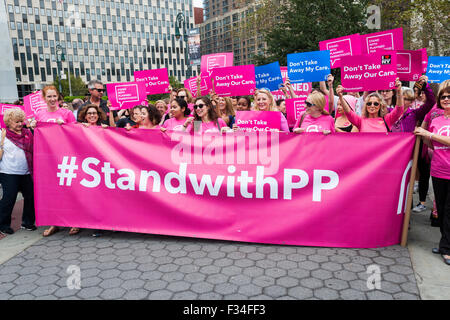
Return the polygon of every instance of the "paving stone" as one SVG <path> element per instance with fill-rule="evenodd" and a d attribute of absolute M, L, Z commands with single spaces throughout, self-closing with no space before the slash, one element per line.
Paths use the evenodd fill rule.
<path fill-rule="evenodd" d="M 296 299 L 302 300 L 307 299 L 313 297 L 313 292 L 311 289 L 302 287 L 296 287 L 288 289 L 288 295 Z"/>
<path fill-rule="evenodd" d="M 177 300 L 194 300 L 198 299 L 198 294 L 195 293 L 190 291 L 186 291 L 182 292 L 178 292 L 173 295 L 172 299 Z"/>
<path fill-rule="evenodd" d="M 174 281 L 178 281 L 183 279 L 185 275 L 181 272 L 175 271 L 176 272 L 171 272 L 163 274 L 163 275 L 161 278 L 161 279 L 166 281 L 170 283 L 170 282 Z"/>
<path fill-rule="evenodd" d="M 318 279 L 323 280 L 329 279 L 333 277 L 332 273 L 330 271 L 321 269 L 317 269 L 319 270 L 314 270 L 311 272 L 311 276 Z"/>
<path fill-rule="evenodd" d="M 139 279 L 134 279 L 125 281 L 124 282 L 121 286 L 123 288 L 128 291 L 130 290 L 134 290 L 142 288 L 145 284 L 145 283 L 143 280 Z"/>
<path fill-rule="evenodd" d="M 59 287 L 55 285 L 51 285 L 40 286 L 30 293 L 36 297 L 40 297 L 48 295 L 52 295 Z"/>
<path fill-rule="evenodd" d="M 255 265 L 255 261 L 248 259 L 239 259 L 241 260 L 236 260 L 234 263 L 236 266 L 244 268 L 247 268 Z"/>
<path fill-rule="evenodd" d="M 256 250 L 255 246 L 242 246 L 238 248 L 238 250 L 247 254 L 253 253 L 257 253 L 255 252 Z"/>
<path fill-rule="evenodd" d="M 393 296 L 392 295 L 378 290 L 373 290 L 375 291 L 370 291 L 366 293 L 368 299 L 371 300 L 393 300 Z"/>
<path fill-rule="evenodd" d="M 280 261 L 277 263 L 277 267 L 279 268 L 286 269 L 286 270 L 293 269 L 298 267 L 298 263 L 290 261 L 284 260 L 285 261 Z"/>
<path fill-rule="evenodd" d="M 219 251 L 215 251 L 213 252 L 209 252 L 207 256 L 212 259 L 218 259 L 226 257 L 226 253 L 224 252 Z"/>
<path fill-rule="evenodd" d="M 345 281 L 337 279 L 326 279 L 328 280 L 324 280 L 325 286 L 331 289 L 337 290 L 341 290 L 349 288 L 349 285 L 347 281 Z"/>
<path fill-rule="evenodd" d="M 261 253 L 257 252 L 252 252 L 248 254 L 247 253 L 247 258 L 252 260 L 257 261 L 261 260 L 265 258 L 265 255 Z M 255 249 L 256 251 L 256 248 Z"/>
<path fill-rule="evenodd" d="M 18 278 L 19 276 L 19 275 L 15 273 L 12 273 L 8 274 L 0 275 L 0 284 L 3 285 L 7 283 L 12 282 Z"/>
<path fill-rule="evenodd" d="M 387 272 L 389 273 L 384 273 L 382 274 L 382 278 L 383 280 L 398 284 L 406 282 L 408 282 L 408 280 L 406 276 L 392 272 Z"/>
<path fill-rule="evenodd" d="M 77 292 L 77 296 L 83 299 L 90 299 L 99 298 L 100 295 L 103 290 L 102 288 L 96 287 L 91 287 L 89 288 L 83 288 Z"/>
<path fill-rule="evenodd" d="M 275 279 L 271 277 L 267 276 L 259 276 L 261 277 L 257 277 L 253 279 L 252 278 L 252 283 L 261 287 L 266 287 L 275 284 Z"/>
<path fill-rule="evenodd" d="M 199 270 L 199 267 L 191 264 L 187 265 L 184 265 L 179 268 L 179 272 L 183 273 L 184 274 L 196 272 Z"/>
<path fill-rule="evenodd" d="M 36 285 L 32 284 L 20 284 L 22 285 L 17 285 L 13 288 L 7 292 L 13 296 L 19 295 L 28 294 L 34 291 L 37 287 Z"/>
<path fill-rule="evenodd" d="M 213 284 L 218 284 L 225 283 L 229 280 L 229 276 L 228 276 L 221 274 L 211 274 L 213 275 L 209 275 L 206 279 L 207 282 Z"/>
<path fill-rule="evenodd" d="M 332 262 L 328 262 L 321 264 L 321 268 L 331 271 L 335 271 L 342 270 L 342 268 L 341 264 L 336 263 Z"/>
<path fill-rule="evenodd" d="M 13 295 L 11 299 L 12 300 L 32 300 L 36 298 L 33 295 L 29 294 L 22 294 L 20 295 Z"/>
<path fill-rule="evenodd" d="M 305 261 L 307 260 L 307 256 L 298 253 L 294 253 L 287 256 L 287 259 L 294 262 L 298 262 Z"/>
<path fill-rule="evenodd" d="M 393 265 L 389 267 L 389 270 L 396 273 L 404 275 L 408 275 L 413 273 L 413 270 L 411 268 L 401 265 Z"/>
<path fill-rule="evenodd" d="M 133 290 L 126 292 L 126 293 L 123 297 L 124 299 L 129 300 L 143 300 L 147 298 L 148 296 L 148 299 L 170 299 L 172 293 L 165 290 L 158 291 L 150 293 L 150 296 L 148 291 L 143 289 L 135 289 L 137 290 Z"/>
<path fill-rule="evenodd" d="M 352 272 L 345 270 L 341 270 L 333 272 L 334 277 L 341 280 L 348 281 L 354 280 L 358 279 L 358 275 L 353 272 Z"/>
<path fill-rule="evenodd" d="M 191 290 L 196 293 L 201 294 L 209 292 L 212 292 L 214 287 L 213 286 L 213 285 L 208 283 L 202 282 L 204 283 L 196 283 L 191 286 Z"/>
<path fill-rule="evenodd" d="M 214 292 L 216 292 L 223 295 L 227 295 L 232 294 L 237 292 L 238 286 L 231 283 L 223 283 L 215 285 L 214 290 Z"/>
<path fill-rule="evenodd" d="M 300 281 L 292 277 L 286 276 L 287 277 L 282 277 L 277 279 L 276 282 L 276 284 L 282 286 L 286 288 L 290 288 L 293 287 L 298 286 L 299 282 Z"/>
<path fill-rule="evenodd" d="M 99 285 L 104 280 L 98 277 L 93 277 L 83 278 L 82 276 L 81 281 L 81 286 L 82 288 L 87 287 L 95 287 Z"/>
<path fill-rule="evenodd" d="M 352 289 L 345 289 L 340 292 L 340 297 L 345 300 L 365 300 L 367 299 L 364 292 L 358 290 Z"/>
<path fill-rule="evenodd" d="M 190 273 L 185 275 L 184 280 L 191 283 L 198 283 L 203 281 L 206 279 L 206 275 L 196 272 L 192 273 Z"/>
<path fill-rule="evenodd" d="M 103 299 L 111 300 L 116 299 L 120 299 L 124 296 L 126 292 L 123 288 L 118 287 L 114 287 L 116 288 L 106 289 L 101 293 L 100 297 Z"/>
<path fill-rule="evenodd" d="M 126 280 L 138 279 L 141 275 L 142 273 L 140 271 L 134 270 L 129 270 L 131 271 L 126 271 L 121 273 L 120 276 L 121 279 Z"/>
<path fill-rule="evenodd" d="M 150 280 L 152 281 L 147 281 L 144 286 L 144 289 L 150 291 L 156 291 L 164 289 L 168 286 L 168 282 L 163 280 Z"/>
<path fill-rule="evenodd" d="M 400 285 L 400 286 L 404 292 L 414 294 L 419 294 L 418 290 L 417 285 L 416 283 L 412 283 L 408 282 L 409 283 L 404 283 Z"/>
<path fill-rule="evenodd" d="M 248 297 L 250 297 L 262 294 L 263 290 L 261 287 L 253 284 L 246 284 L 248 285 L 239 286 L 238 291 L 238 293 Z"/>
<path fill-rule="evenodd" d="M 242 269 L 236 266 L 230 266 L 222 268 L 222 273 L 230 276 L 237 275 L 242 273 Z"/>
<path fill-rule="evenodd" d="M 304 287 L 306 287 L 312 289 L 320 288 L 324 286 L 324 284 L 322 280 L 314 278 L 308 278 L 300 280 L 300 285 Z"/>
<path fill-rule="evenodd" d="M 220 294 L 212 292 L 207 292 L 209 293 L 206 293 L 199 295 L 198 299 L 201 300 L 222 300 L 223 298 L 224 297 Z"/>
<path fill-rule="evenodd" d="M 118 278 L 115 278 L 111 279 L 103 280 L 99 285 L 100 287 L 104 289 L 109 289 L 119 287 L 123 284 L 124 281 L 122 279 Z"/>
<path fill-rule="evenodd" d="M 271 286 L 264 288 L 263 293 L 271 297 L 276 298 L 286 295 L 287 291 L 287 289 L 281 286 L 277 285 L 272 285 L 274 286 Z"/>
<path fill-rule="evenodd" d="M 256 261 L 256 266 L 264 269 L 271 268 L 277 267 L 276 266 L 276 261 L 270 260 L 259 260 L 261 261 Z"/>
<path fill-rule="evenodd" d="M 419 297 L 415 295 L 403 292 L 399 293 L 397 293 L 393 295 L 395 300 L 419 300 Z"/>
<path fill-rule="evenodd" d="M 214 265 L 218 266 L 219 267 L 224 267 L 228 266 L 233 265 L 234 262 L 235 261 L 229 258 L 223 258 L 214 261 Z"/>
<path fill-rule="evenodd" d="M 216 274 L 220 272 L 221 268 L 213 265 L 209 265 L 211 266 L 207 266 L 201 267 L 199 271 L 202 273 L 209 275 L 214 274 Z"/>
<path fill-rule="evenodd" d="M 300 269 L 298 268 L 296 269 L 292 269 L 288 270 L 288 275 L 294 278 L 299 279 L 305 278 L 310 276 L 310 271 L 304 269 Z"/>
<path fill-rule="evenodd" d="M 339 298 L 339 293 L 335 290 L 327 288 L 322 288 L 314 290 L 314 296 L 317 298 L 324 300 L 334 300 Z"/>
<path fill-rule="evenodd" d="M 229 282 L 235 284 L 239 286 L 248 284 L 250 283 L 253 276 L 252 275 L 246 276 L 248 275 L 236 275 L 238 276 L 233 276 L 229 278 Z M 247 269 L 243 271 L 245 272 Z"/>
<path fill-rule="evenodd" d="M 319 263 L 321 263 L 329 261 L 328 257 L 323 255 L 315 254 L 316 255 L 312 255 L 308 256 L 308 260 L 313 261 Z"/>
<path fill-rule="evenodd" d="M 337 255 L 330 256 L 329 259 L 331 262 L 335 262 L 340 264 L 349 263 L 351 261 L 349 257 L 343 254 L 335 254 Z"/>
<path fill-rule="evenodd" d="M 319 264 L 315 262 L 311 261 L 302 261 L 304 262 L 299 262 L 299 268 L 300 268 L 308 270 L 314 270 L 319 268 Z"/>
<path fill-rule="evenodd" d="M 396 261 L 392 259 L 384 257 L 377 257 L 372 260 L 377 264 L 383 265 L 387 266 L 392 265 L 396 263 Z"/>

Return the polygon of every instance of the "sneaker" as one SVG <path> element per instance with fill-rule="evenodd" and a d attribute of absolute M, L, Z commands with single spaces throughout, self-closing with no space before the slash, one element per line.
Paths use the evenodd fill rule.
<path fill-rule="evenodd" d="M 21 228 L 21 229 L 29 231 L 34 231 L 38 228 L 37 227 L 33 225 L 31 226 L 26 226 L 22 225 Z"/>
<path fill-rule="evenodd" d="M 427 207 L 420 203 L 416 205 L 412 210 L 415 212 L 422 212 L 428 209 L 427 208 Z"/>
<path fill-rule="evenodd" d="M 9 228 L 0 229 L 0 232 L 4 234 L 8 234 L 10 235 L 14 234 L 14 230 L 13 229 L 9 227 Z"/>

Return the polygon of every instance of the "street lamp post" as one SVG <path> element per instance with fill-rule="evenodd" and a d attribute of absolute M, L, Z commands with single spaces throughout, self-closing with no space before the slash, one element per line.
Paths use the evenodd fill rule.
<path fill-rule="evenodd" d="M 61 76 L 62 70 L 62 62 L 66 61 L 65 60 L 64 50 L 63 50 L 62 46 L 58 43 L 56 46 L 56 51 L 58 67 L 59 79 L 59 89 L 62 94 Z M 72 92 L 70 74 L 70 69 L 68 69 L 68 73 L 69 91 L 69 95 L 72 96 Z"/>
<path fill-rule="evenodd" d="M 175 36 L 178 41 L 182 35 L 181 34 L 180 29 L 183 28 L 183 36 L 185 43 L 186 41 L 185 58 L 185 64 L 186 64 L 188 68 L 187 73 L 187 78 L 191 77 L 190 66 L 188 59 L 188 48 L 185 21 L 186 20 L 184 14 L 180 11 L 177 15 L 175 25 Z"/>

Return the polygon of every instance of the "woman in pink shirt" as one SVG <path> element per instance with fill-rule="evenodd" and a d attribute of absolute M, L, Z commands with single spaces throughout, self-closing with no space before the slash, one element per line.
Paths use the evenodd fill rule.
<path fill-rule="evenodd" d="M 191 132 L 203 134 L 209 132 L 222 132 L 231 130 L 219 115 L 215 108 L 212 104 L 211 100 L 207 97 L 200 97 L 195 100 L 194 109 L 194 117 L 190 117 L 185 121 L 184 126 L 187 132 Z"/>
<path fill-rule="evenodd" d="M 320 132 L 324 134 L 329 134 L 335 132 L 335 126 L 333 117 L 325 110 L 326 101 L 325 97 L 322 93 L 315 91 L 310 94 L 307 98 L 305 103 L 306 107 L 306 111 L 303 113 L 301 115 L 294 126 L 293 132 L 298 134 L 306 132 L 306 133 L 313 132 Z"/>
<path fill-rule="evenodd" d="M 450 266 L 450 87 L 443 87 L 439 92 L 437 98 L 437 107 L 443 109 L 443 115 L 437 117 L 432 120 L 429 126 L 429 131 L 419 127 L 415 129 L 414 133 L 423 138 L 425 143 L 434 149 L 431 165 L 430 173 L 432 177 L 433 186 L 438 216 L 438 222 L 441 233 L 441 239 L 439 244 L 439 248 L 434 248 L 432 253 L 441 254 L 446 264 Z"/>
<path fill-rule="evenodd" d="M 362 117 L 357 115 L 348 105 L 343 96 L 343 91 L 344 89 L 340 84 L 335 91 L 338 95 L 342 106 L 347 117 L 351 123 L 357 127 L 360 132 L 390 132 L 392 126 L 401 116 L 403 112 L 403 100 L 401 92 L 401 82 L 397 77 L 396 81 L 397 103 L 395 108 L 392 112 L 388 113 L 387 107 L 382 97 L 377 93 L 372 93 L 367 96 L 362 110 Z"/>
<path fill-rule="evenodd" d="M 186 120 L 189 116 L 191 112 L 186 101 L 181 98 L 177 98 L 172 101 L 170 106 L 170 110 L 171 118 L 163 123 L 161 131 L 165 132 L 166 130 L 179 131 L 185 131 L 184 125 Z"/>
<path fill-rule="evenodd" d="M 260 89 L 255 95 L 255 105 L 253 109 L 255 111 L 268 111 L 277 112 L 280 117 L 280 131 L 290 132 L 287 120 L 284 116 L 278 109 L 272 94 L 268 90 Z"/>
<path fill-rule="evenodd" d="M 132 128 L 147 129 L 158 129 L 160 128 L 159 124 L 162 118 L 160 113 L 156 108 L 155 106 L 151 105 L 147 106 L 149 107 L 143 106 L 142 105 L 140 109 L 141 111 L 141 117 L 137 120 L 137 124 Z"/>

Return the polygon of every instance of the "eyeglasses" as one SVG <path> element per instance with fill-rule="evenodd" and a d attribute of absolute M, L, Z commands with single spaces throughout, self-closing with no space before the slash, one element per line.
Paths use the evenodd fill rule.
<path fill-rule="evenodd" d="M 309 102 L 305 102 L 306 107 L 311 107 L 316 105 Z"/>
<path fill-rule="evenodd" d="M 105 92 L 105 89 L 99 89 L 95 88 L 92 90 L 95 90 L 99 92 Z"/>
<path fill-rule="evenodd" d="M 450 101 L 450 95 L 442 95 L 440 98 L 440 100 L 444 100 L 449 99 Z"/>
<path fill-rule="evenodd" d="M 197 104 L 199 105 L 194 105 L 194 109 L 201 108 L 202 108 L 206 105 L 204 104 Z"/>

